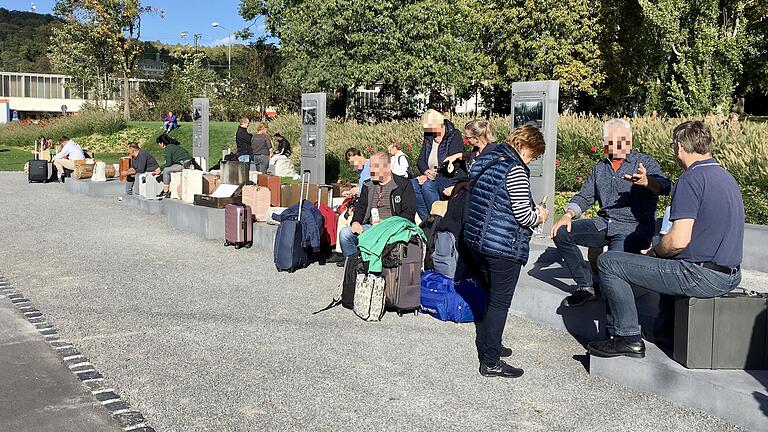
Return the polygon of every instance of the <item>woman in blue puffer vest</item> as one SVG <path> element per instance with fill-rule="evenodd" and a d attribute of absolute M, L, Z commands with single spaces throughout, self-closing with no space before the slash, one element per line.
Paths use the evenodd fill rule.
<path fill-rule="evenodd" d="M 477 324 L 477 346 L 481 375 L 514 378 L 523 375 L 523 370 L 509 365 L 499 358 L 511 355 L 511 350 L 502 346 L 502 336 L 508 312 L 522 266 L 527 262 L 532 228 L 545 222 L 548 216 L 547 210 L 534 204 L 531 196 L 528 163 L 544 153 L 544 138 L 536 127 L 528 125 L 516 129 L 504 143 L 477 158 L 470 171 L 471 190 L 464 227 L 464 241 L 470 252 L 470 258 L 484 286 L 489 292 L 489 300 L 486 314 Z"/>

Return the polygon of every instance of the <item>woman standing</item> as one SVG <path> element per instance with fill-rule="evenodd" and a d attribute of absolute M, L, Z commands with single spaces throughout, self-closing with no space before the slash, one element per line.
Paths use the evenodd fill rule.
<path fill-rule="evenodd" d="M 502 352 L 502 337 L 508 312 L 522 266 L 527 262 L 532 228 L 545 222 L 549 214 L 545 208 L 534 206 L 530 189 L 528 163 L 544 153 L 544 140 L 540 131 L 534 126 L 523 126 L 514 131 L 505 143 L 500 144 L 493 150 L 485 152 L 476 159 L 470 171 L 471 192 L 464 228 L 464 242 L 469 247 L 472 260 L 484 286 L 490 293 L 486 313 L 482 320 L 476 323 L 477 335 L 476 343 L 480 365 L 479 371 L 482 376 L 515 378 L 523 375 L 523 370 L 509 365 L 500 359 Z M 512 352 L 504 352 L 505 356 Z"/>

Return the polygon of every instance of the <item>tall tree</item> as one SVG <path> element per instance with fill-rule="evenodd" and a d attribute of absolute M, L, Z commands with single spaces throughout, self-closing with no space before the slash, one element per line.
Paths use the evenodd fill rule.
<path fill-rule="evenodd" d="M 55 13 L 69 21 L 77 21 L 96 33 L 102 38 L 103 42 L 113 54 L 118 65 L 123 79 L 122 93 L 123 97 L 123 113 L 126 120 L 130 120 L 130 91 L 129 80 L 133 75 L 141 55 L 142 44 L 140 40 L 141 36 L 141 21 L 142 15 L 161 11 L 141 4 L 141 0 L 58 0 L 54 8 Z"/>
<path fill-rule="evenodd" d="M 240 14 L 249 21 L 259 15 L 265 16 L 267 29 L 271 35 L 280 39 L 280 50 L 285 60 L 282 77 L 288 84 L 301 90 L 328 91 L 342 88 L 348 102 L 347 117 L 354 115 L 354 93 L 359 86 L 380 83 L 397 88 L 425 90 L 437 92 L 468 84 L 477 69 L 473 61 L 474 47 L 461 36 L 465 31 L 457 0 L 341 0 L 330 2 L 323 0 L 309 0 L 301 2 L 277 0 L 242 0 Z"/>
<path fill-rule="evenodd" d="M 744 24 L 746 20 L 745 10 L 754 0 L 701 0 L 693 2 L 685 0 L 639 0 L 657 51 L 663 56 L 663 63 L 659 65 L 658 75 L 649 77 L 648 88 L 656 87 L 660 95 L 658 108 L 675 113 L 691 115 L 716 111 L 725 112 L 730 109 L 738 77 L 742 71 L 744 59 L 753 52 L 754 44 L 746 35 Z"/>

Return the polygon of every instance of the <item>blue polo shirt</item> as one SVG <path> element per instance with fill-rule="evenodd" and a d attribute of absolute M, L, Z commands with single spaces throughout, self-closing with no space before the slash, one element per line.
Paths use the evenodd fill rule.
<path fill-rule="evenodd" d="M 733 268 L 741 264 L 743 253 L 743 243 L 745 219 L 744 206 L 739 187 L 733 176 L 721 166 L 713 158 L 693 163 L 680 177 L 672 190 L 670 220 L 687 219 L 694 219 L 691 240 L 687 247 L 674 258 L 693 262 L 711 262 L 723 266 Z"/>
<path fill-rule="evenodd" d="M 359 172 L 358 194 L 362 193 L 362 188 L 365 181 L 369 180 L 371 176 L 370 171 L 370 160 L 368 160 L 364 165 L 364 167 Z"/>

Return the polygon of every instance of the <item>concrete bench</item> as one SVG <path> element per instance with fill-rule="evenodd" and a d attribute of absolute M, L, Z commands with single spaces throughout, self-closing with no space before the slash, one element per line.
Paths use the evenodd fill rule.
<path fill-rule="evenodd" d="M 95 197 L 117 197 L 125 195 L 125 183 L 115 178 L 108 179 L 104 182 L 94 182 L 89 179 L 75 179 L 70 177 L 66 179 L 64 184 L 65 188 L 68 192 L 78 193 L 84 195 Z"/>

